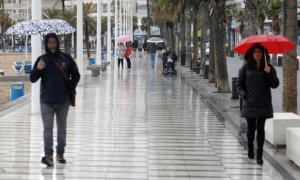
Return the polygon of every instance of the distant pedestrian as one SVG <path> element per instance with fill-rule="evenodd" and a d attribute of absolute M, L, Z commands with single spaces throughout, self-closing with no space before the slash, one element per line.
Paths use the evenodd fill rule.
<path fill-rule="evenodd" d="M 132 50 L 131 43 L 127 43 L 127 47 L 125 51 L 124 56 L 126 58 L 127 64 L 127 68 L 130 69 L 131 69 L 131 60 Z"/>
<path fill-rule="evenodd" d="M 40 96 L 41 112 L 43 123 L 44 151 L 45 155 L 40 162 L 49 166 L 53 166 L 53 135 L 54 117 L 56 117 L 57 131 L 57 144 L 56 151 L 57 155 L 56 157 L 58 162 L 62 163 L 66 163 L 64 156 L 66 143 L 67 125 L 67 118 L 69 107 L 72 101 L 71 100 L 70 93 L 75 91 L 77 84 L 81 78 L 76 64 L 72 57 L 68 54 L 64 53 L 59 50 L 59 41 L 57 35 L 53 33 L 46 35 L 45 42 L 45 54 L 39 57 L 38 58 L 34 66 L 30 76 L 30 81 L 33 83 L 37 82 L 41 77 L 41 92 Z"/>
<path fill-rule="evenodd" d="M 144 52 L 148 53 L 147 50 L 148 43 L 145 41 L 143 44 L 143 46 Z"/>
<path fill-rule="evenodd" d="M 152 69 L 154 68 L 155 62 L 155 58 L 157 49 L 157 45 L 154 43 L 148 43 L 147 49 L 149 56 L 150 64 Z"/>
<path fill-rule="evenodd" d="M 133 52 L 132 56 L 135 57 L 136 57 L 138 45 L 138 40 L 134 40 L 132 44 Z"/>
<path fill-rule="evenodd" d="M 139 57 L 142 57 L 143 45 L 143 41 L 141 39 L 138 41 L 138 45 Z"/>
<path fill-rule="evenodd" d="M 270 57 L 267 51 L 261 44 L 256 44 L 248 50 L 245 56 L 246 64 L 242 66 L 240 70 L 237 85 L 240 95 L 243 100 L 243 105 L 241 111 L 241 116 L 246 118 L 248 127 L 247 131 L 248 145 L 248 155 L 249 159 L 254 159 L 254 145 L 253 143 L 255 135 L 255 131 L 257 131 L 257 152 L 256 156 L 257 164 L 263 165 L 262 154 L 263 156 L 263 147 L 265 139 L 265 122 L 267 118 L 273 118 L 273 111 L 271 93 L 271 88 L 277 88 L 279 85 L 279 80 L 276 74 L 276 71 L 273 66 L 269 64 Z M 266 66 L 266 60 L 268 63 Z"/>
<path fill-rule="evenodd" d="M 123 63 L 125 49 L 125 45 L 123 43 L 119 43 L 117 47 L 117 51 L 116 53 L 118 60 L 118 67 L 119 69 L 121 64 L 122 65 L 122 69 L 124 68 Z"/>

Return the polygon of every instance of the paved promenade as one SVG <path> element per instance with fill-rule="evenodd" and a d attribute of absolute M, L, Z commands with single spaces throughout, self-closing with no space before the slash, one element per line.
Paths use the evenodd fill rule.
<path fill-rule="evenodd" d="M 131 70 L 119 70 L 110 66 L 108 70 L 99 77 L 95 78 L 86 75 L 84 86 L 78 88 L 77 108 L 71 108 L 68 120 L 68 128 L 67 147 L 65 156 L 68 161 L 67 165 L 57 164 L 52 168 L 48 168 L 40 164 L 40 159 L 43 154 L 42 131 L 42 122 L 40 116 L 31 116 L 29 103 L 16 110 L 0 116 L 0 179 L 64 180 L 75 179 L 81 180 L 104 179 L 148 179 L 175 180 L 179 179 L 186 180 L 200 180 L 261 179 L 265 180 L 284 179 L 266 160 L 263 167 L 256 165 L 255 161 L 248 160 L 246 150 L 228 128 L 218 119 L 201 99 L 197 92 L 180 77 L 162 77 L 161 72 L 161 64 L 155 70 L 149 69 L 146 59 L 135 59 Z"/>

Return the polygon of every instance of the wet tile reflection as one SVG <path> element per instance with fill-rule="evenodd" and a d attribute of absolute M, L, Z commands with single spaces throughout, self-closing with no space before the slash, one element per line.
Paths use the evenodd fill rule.
<path fill-rule="evenodd" d="M 254 162 L 247 159 L 246 151 L 235 138 L 208 108 L 193 89 L 186 85 L 179 77 L 162 77 L 160 69 L 154 70 L 149 70 L 145 59 L 135 59 L 131 70 L 110 69 L 97 78 L 86 76 L 85 87 L 78 87 L 77 108 L 71 108 L 68 120 L 68 131 L 66 155 L 67 165 L 55 164 L 54 168 L 47 168 L 39 163 L 43 151 L 42 134 L 42 122 L 40 116 L 30 116 L 30 104 L 0 118 L 0 179 L 32 179 L 36 180 L 101 179 L 161 179 L 165 180 L 188 179 L 206 180 L 215 179 L 257 179 L 270 179 L 281 176 L 269 165 L 263 168 L 257 166 Z"/>

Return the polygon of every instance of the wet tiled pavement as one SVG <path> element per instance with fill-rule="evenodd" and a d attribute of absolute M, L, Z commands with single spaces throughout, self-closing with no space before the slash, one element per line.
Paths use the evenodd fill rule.
<path fill-rule="evenodd" d="M 131 70 L 125 69 L 109 68 L 101 77 L 95 78 L 86 75 L 85 85 L 78 88 L 77 107 L 70 110 L 68 121 L 68 130 L 66 154 L 67 164 L 57 164 L 52 168 L 48 168 L 40 164 L 40 159 L 43 154 L 42 131 L 42 125 L 41 116 L 30 116 L 30 103 L 1 117 L 0 122 L 0 179 L 64 180 L 72 179 L 157 179 L 165 180 L 188 179 L 207 180 L 218 179 L 262 179 L 266 180 L 277 179 L 284 179 L 266 160 L 263 167 L 256 165 L 254 161 L 248 160 L 246 150 L 232 134 L 212 112 L 200 98 L 198 94 L 179 77 L 162 77 L 160 65 L 155 70 L 149 69 L 145 59 L 135 59 Z"/>

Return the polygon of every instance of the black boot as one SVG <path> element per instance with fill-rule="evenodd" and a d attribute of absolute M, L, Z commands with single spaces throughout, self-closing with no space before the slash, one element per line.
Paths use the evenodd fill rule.
<path fill-rule="evenodd" d="M 254 150 L 253 143 L 248 143 L 248 158 L 250 159 L 254 159 Z"/>
<path fill-rule="evenodd" d="M 257 159 L 256 157 L 257 161 L 258 166 L 259 165 L 263 165 L 263 161 L 262 157 L 263 153 L 263 150 L 257 150 Z"/>

